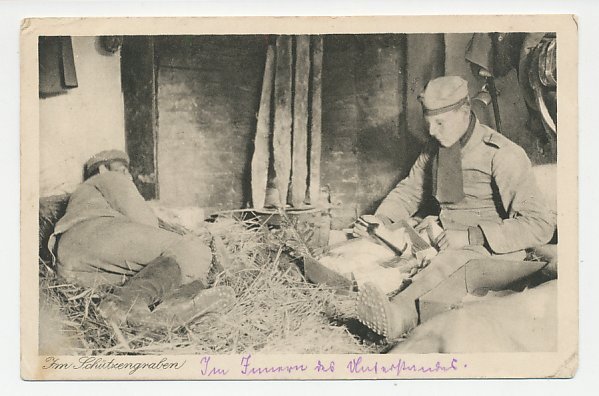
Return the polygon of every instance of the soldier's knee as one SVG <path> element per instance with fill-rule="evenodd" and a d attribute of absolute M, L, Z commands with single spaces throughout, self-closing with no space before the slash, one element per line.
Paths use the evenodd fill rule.
<path fill-rule="evenodd" d="M 171 246 L 164 254 L 174 257 L 180 267 L 182 276 L 184 281 L 200 280 L 205 281 L 212 262 L 212 251 L 208 245 L 198 238 L 191 236 L 186 236 L 181 238 L 178 242 Z"/>

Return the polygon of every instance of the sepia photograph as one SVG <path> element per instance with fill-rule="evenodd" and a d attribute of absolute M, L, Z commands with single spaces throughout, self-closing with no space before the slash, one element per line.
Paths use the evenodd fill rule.
<path fill-rule="evenodd" d="M 82 19 L 62 27 L 61 20 L 27 20 L 22 30 L 22 65 L 30 86 L 22 88 L 22 161 L 36 178 L 28 213 L 22 222 L 39 218 L 23 228 L 22 287 L 27 288 L 26 317 L 33 319 L 26 348 L 33 352 L 30 379 L 70 379 L 112 379 L 154 375 L 163 379 L 190 378 L 354 378 L 520 376 L 573 376 L 577 358 L 577 300 L 566 289 L 577 290 L 577 230 L 564 215 L 576 212 L 576 86 L 571 83 L 577 60 L 560 58 L 577 43 L 571 16 L 536 17 L 533 24 L 513 16 L 516 30 L 498 17 L 488 17 L 492 29 L 458 28 L 460 17 L 446 17 L 444 26 L 426 19 L 426 33 L 384 18 L 344 19 L 331 29 L 326 18 L 306 18 L 294 28 L 264 27 L 257 18 L 242 18 L 241 28 L 224 18 L 205 21 L 186 19 L 180 32 L 176 18 L 156 20 L 158 26 L 174 26 L 158 32 L 107 19 L 104 31 L 98 21 Z M 534 371 L 487 368 L 483 362 L 512 355 L 525 368 L 527 355 L 534 361 L 556 356 L 551 368 Z M 574 142 L 564 149 L 562 135 L 574 136 Z M 33 265 L 34 241 L 38 241 L 38 265 Z M 574 177 L 573 190 L 560 180 Z"/>

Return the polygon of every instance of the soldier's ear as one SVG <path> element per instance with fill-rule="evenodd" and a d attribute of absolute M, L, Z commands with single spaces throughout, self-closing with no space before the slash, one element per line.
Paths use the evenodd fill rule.
<path fill-rule="evenodd" d="M 101 164 L 98 168 L 98 173 L 102 174 L 103 173 L 108 172 L 109 170 L 105 164 Z"/>

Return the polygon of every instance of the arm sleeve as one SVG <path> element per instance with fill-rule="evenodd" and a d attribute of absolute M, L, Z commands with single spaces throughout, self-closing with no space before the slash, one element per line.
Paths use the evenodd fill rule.
<path fill-rule="evenodd" d="M 375 216 L 381 219 L 384 223 L 395 222 L 406 220 L 415 214 L 418 210 L 423 200 L 424 192 L 424 187 L 427 179 L 426 175 L 429 165 L 431 154 L 427 147 L 419 156 L 412 167 L 408 176 L 401 181 L 387 196 L 376 211 Z"/>
<path fill-rule="evenodd" d="M 107 201 L 112 208 L 130 219 L 131 221 L 156 227 L 158 227 L 158 220 L 151 208 L 143 198 L 132 181 L 126 176 L 116 172 L 107 172 L 99 176 L 95 184 L 96 187 Z"/>
<path fill-rule="evenodd" d="M 497 151 L 492 161 L 492 177 L 497 187 L 503 208 L 507 214 L 507 218 L 500 223 L 483 223 L 479 225 L 489 246 L 494 253 L 503 254 L 545 244 L 551 239 L 556 225 L 556 215 L 548 209 L 544 199 L 541 195 L 533 173 L 530 161 L 521 147 L 506 147 Z"/>

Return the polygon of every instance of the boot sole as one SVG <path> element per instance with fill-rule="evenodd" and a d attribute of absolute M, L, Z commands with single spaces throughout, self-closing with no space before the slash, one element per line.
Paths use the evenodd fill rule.
<path fill-rule="evenodd" d="M 357 299 L 357 317 L 360 322 L 368 327 L 376 333 L 385 337 L 395 336 L 392 332 L 390 321 L 392 313 L 392 307 L 387 296 L 379 287 L 372 283 L 368 282 L 363 285 L 358 294 Z"/>
<path fill-rule="evenodd" d="M 133 319 L 128 323 L 137 327 L 144 327 L 152 329 L 172 329 L 187 325 L 194 320 L 204 315 L 211 313 L 223 313 L 234 305 L 236 299 L 235 294 L 233 289 L 227 286 L 221 286 L 197 291 L 193 296 L 189 295 L 187 290 L 184 296 L 178 296 L 171 302 L 165 302 L 159 305 L 151 314 L 143 318 Z"/>
<path fill-rule="evenodd" d="M 235 293 L 233 289 L 227 286 L 220 286 L 205 290 L 204 290 L 193 298 L 193 302 L 194 306 L 200 309 L 188 321 L 193 320 L 203 315 L 210 313 L 223 313 L 234 305 L 236 301 Z"/>

